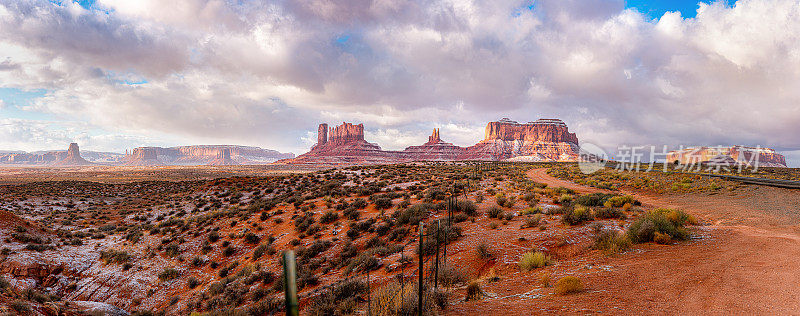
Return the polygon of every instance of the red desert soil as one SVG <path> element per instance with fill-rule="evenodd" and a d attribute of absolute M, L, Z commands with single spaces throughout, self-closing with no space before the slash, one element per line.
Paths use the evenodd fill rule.
<path fill-rule="evenodd" d="M 487 285 L 483 289 L 491 296 L 482 300 L 457 304 L 449 309 L 446 314 L 490 315 L 505 314 L 523 315 L 552 313 L 679 314 L 800 314 L 800 253 L 800 236 L 798 230 L 800 191 L 765 187 L 745 186 L 735 191 L 712 195 L 694 194 L 656 196 L 637 192 L 627 192 L 646 204 L 683 209 L 707 224 L 694 230 L 692 240 L 665 246 L 653 244 L 638 245 L 622 255 L 610 257 L 592 251 L 558 263 L 552 270 L 553 281 L 564 275 L 575 275 L 581 278 L 586 288 L 582 293 L 565 296 L 552 295 L 552 289 L 539 286 L 541 274 L 536 272 L 507 274 L 498 282 Z M 528 172 L 530 179 L 553 186 L 561 186 L 585 193 L 598 192 L 603 190 L 582 186 L 549 176 L 544 168 Z"/>

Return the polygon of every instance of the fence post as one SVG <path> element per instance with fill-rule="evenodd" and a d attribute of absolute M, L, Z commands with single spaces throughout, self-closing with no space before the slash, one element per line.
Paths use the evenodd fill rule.
<path fill-rule="evenodd" d="M 438 278 L 439 258 L 439 247 L 440 241 L 439 243 L 440 233 L 440 220 L 437 220 L 436 239 L 436 254 L 434 270 L 434 283 L 435 289 L 438 289 Z"/>
<path fill-rule="evenodd" d="M 371 295 L 370 276 L 370 272 L 368 268 L 367 273 L 367 283 L 368 301 L 368 316 L 371 316 Z"/>
<path fill-rule="evenodd" d="M 400 278 L 401 286 L 401 294 L 404 288 L 404 265 L 405 267 L 404 258 L 404 249 L 405 245 L 404 244 L 401 248 L 401 274 Z"/>
<path fill-rule="evenodd" d="M 284 271 L 283 280 L 285 291 L 285 300 L 286 316 L 295 316 L 299 315 L 299 307 L 297 294 L 296 275 L 296 265 L 294 252 L 291 250 L 285 250 L 283 253 L 283 269 Z"/>
<path fill-rule="evenodd" d="M 420 221 L 419 226 L 419 248 L 420 250 L 419 255 L 419 259 L 418 282 L 419 280 L 418 289 L 418 315 L 422 316 L 423 312 L 422 313 L 423 299 L 423 261 L 424 255 L 423 240 L 424 236 L 423 229 L 424 223 Z"/>

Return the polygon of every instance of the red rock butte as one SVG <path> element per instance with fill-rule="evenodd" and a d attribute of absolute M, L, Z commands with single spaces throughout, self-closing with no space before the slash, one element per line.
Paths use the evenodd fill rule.
<path fill-rule="evenodd" d="M 442 141 L 439 128 L 434 129 L 427 142 L 422 145 L 408 147 L 402 151 L 384 151 L 376 144 L 367 142 L 364 138 L 364 124 L 357 125 L 345 122 L 334 128 L 329 128 L 327 124 L 320 124 L 318 128 L 317 144 L 307 153 L 288 161 L 296 163 L 383 163 L 422 160 L 445 161 L 470 160 L 482 160 L 495 161 L 507 159 L 525 161 L 576 161 L 578 157 L 578 140 L 575 134 L 569 132 L 565 123 L 557 119 L 544 119 L 523 124 L 504 118 L 501 121 L 487 123 L 485 139 L 475 145 L 465 148 Z"/>
<path fill-rule="evenodd" d="M 89 165 L 93 164 L 81 157 L 79 147 L 77 143 L 70 143 L 68 150 L 64 153 L 63 158 L 55 163 L 54 166 L 80 166 Z"/>
<path fill-rule="evenodd" d="M 668 152 L 666 161 L 671 163 L 676 162 L 683 164 L 726 165 L 726 166 L 741 165 L 764 167 L 787 167 L 785 157 L 774 150 L 769 148 L 737 146 L 726 147 L 694 147 Z"/>

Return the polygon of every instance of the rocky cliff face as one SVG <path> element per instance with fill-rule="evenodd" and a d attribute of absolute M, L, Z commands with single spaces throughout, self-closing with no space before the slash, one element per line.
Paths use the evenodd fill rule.
<path fill-rule="evenodd" d="M 222 148 L 217 151 L 219 152 L 218 153 L 216 159 L 210 162 L 209 165 L 216 165 L 220 166 L 229 165 L 236 165 L 240 164 L 238 163 L 232 159 L 231 158 L 230 148 Z"/>
<path fill-rule="evenodd" d="M 58 161 L 53 165 L 58 166 L 76 166 L 89 165 L 92 164 L 81 157 L 79 147 L 77 143 L 71 143 L 67 151 L 59 161 Z"/>
<path fill-rule="evenodd" d="M 138 147 L 127 153 L 125 158 L 126 160 L 125 165 L 134 166 L 159 166 L 165 164 L 158 159 L 159 147 Z"/>
<path fill-rule="evenodd" d="M 277 151 L 257 147 L 228 145 L 198 145 L 194 146 L 183 146 L 166 148 L 158 147 L 143 147 L 135 148 L 126 157 L 126 165 L 200 165 L 218 163 L 219 156 L 223 151 L 227 150 L 229 158 L 228 164 L 261 164 L 270 163 L 282 159 L 287 159 L 295 157 L 290 153 L 281 153 Z"/>
<path fill-rule="evenodd" d="M 741 164 L 755 167 L 756 161 L 759 167 L 787 167 L 784 156 L 769 148 L 760 148 L 740 146 L 732 146 L 730 147 L 699 147 L 687 148 L 682 150 L 672 151 L 667 154 L 666 161 L 670 163 L 677 161 L 682 164 L 724 164 L 728 165 Z"/>
<path fill-rule="evenodd" d="M 418 160 L 441 161 L 450 161 L 457 160 L 459 156 L 463 154 L 465 149 L 461 147 L 442 141 L 440 137 L 439 129 L 434 129 L 432 134 L 429 138 L 428 142 L 420 146 L 411 146 L 402 151 L 400 157 L 406 160 Z"/>
<path fill-rule="evenodd" d="M 326 135 L 327 124 L 320 124 L 318 128 L 318 142 L 309 152 L 289 161 L 295 163 L 352 163 L 375 162 L 391 162 L 401 158 L 397 152 L 383 151 L 378 145 L 364 141 L 364 133 L 363 124 L 354 125 L 354 124 L 344 122 L 335 128 L 328 129 Z"/>
<path fill-rule="evenodd" d="M 355 142 L 364 141 L 364 128 L 363 124 L 356 125 L 349 123 L 344 123 L 332 129 L 328 142 L 336 145 L 340 145 Z"/>
<path fill-rule="evenodd" d="M 485 139 L 473 146 L 464 148 L 442 141 L 439 130 L 435 128 L 425 144 L 418 146 L 411 146 L 402 151 L 383 151 L 379 147 L 364 140 L 363 124 L 356 125 L 348 123 L 328 129 L 327 124 L 320 124 L 318 131 L 318 142 L 309 152 L 291 161 L 300 163 L 373 162 L 394 162 L 420 160 L 452 161 L 457 160 L 486 160 L 493 161 L 509 159 L 516 159 L 530 161 L 576 161 L 578 157 L 578 139 L 574 133 L 569 133 L 567 126 L 559 119 L 541 119 L 535 122 L 522 124 L 506 119 L 500 121 L 487 123 Z"/>
<path fill-rule="evenodd" d="M 23 165 L 53 165 L 67 158 L 68 152 L 63 150 L 51 150 L 53 151 L 23 152 L 0 152 L 0 164 Z M 124 154 L 106 152 L 80 151 L 78 155 L 89 163 L 110 164 L 120 163 Z"/>
<path fill-rule="evenodd" d="M 488 123 L 485 130 L 485 139 L 473 146 L 467 148 L 464 154 L 459 156 L 459 160 L 500 160 L 511 159 L 529 161 L 577 161 L 579 152 L 577 136 L 573 133 L 569 133 L 568 128 L 563 121 L 556 119 L 543 119 L 523 124 L 504 118 L 502 120 Z"/>

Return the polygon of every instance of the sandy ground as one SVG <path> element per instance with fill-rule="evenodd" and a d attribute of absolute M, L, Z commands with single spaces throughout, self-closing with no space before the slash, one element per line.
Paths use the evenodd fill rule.
<path fill-rule="evenodd" d="M 638 245 L 626 253 L 611 258 L 591 250 L 558 263 L 547 271 L 556 278 L 565 275 L 576 275 L 583 280 L 586 290 L 578 295 L 554 296 L 551 288 L 540 287 L 540 273 L 515 273 L 485 287 L 488 297 L 483 300 L 456 304 L 446 314 L 494 315 L 573 314 L 800 314 L 800 254 L 800 236 L 798 232 L 800 192 L 775 188 L 747 186 L 736 191 L 712 195 L 702 194 L 655 196 L 627 191 L 645 204 L 682 209 L 700 218 L 704 224 L 693 230 L 693 240 L 665 246 L 653 244 Z M 574 189 L 586 193 L 603 191 L 554 178 L 546 174 L 546 169 L 536 169 L 527 174 L 535 181 Z"/>

